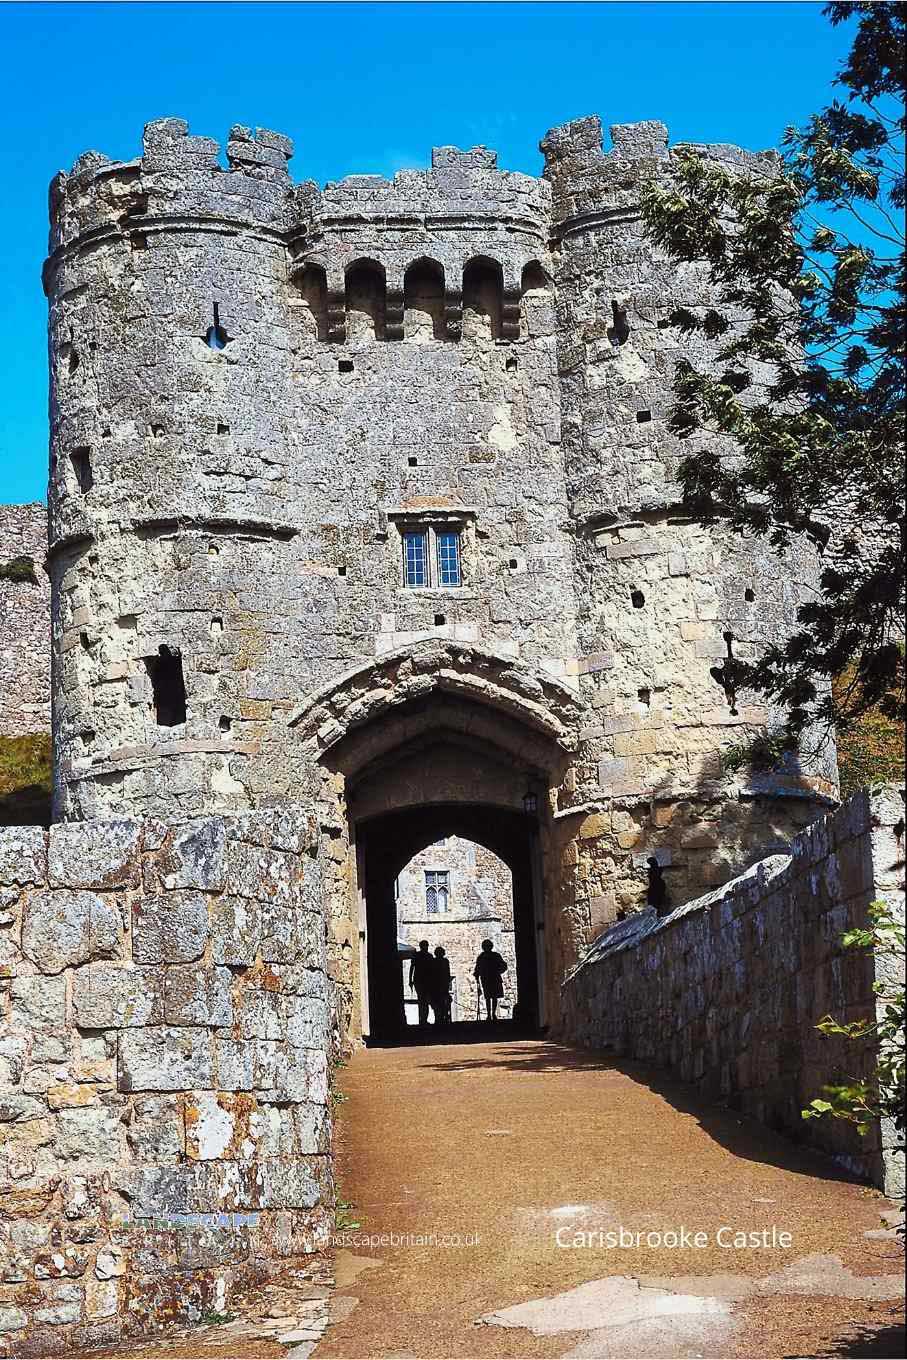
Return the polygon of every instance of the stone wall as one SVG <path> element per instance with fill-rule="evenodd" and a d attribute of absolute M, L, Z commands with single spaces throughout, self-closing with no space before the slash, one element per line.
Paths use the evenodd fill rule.
<path fill-rule="evenodd" d="M 25 505 L 0 505 L 0 737 L 50 731 L 50 584 L 44 566 L 47 549 L 47 508 L 39 502 Z M 16 579 L 20 574 L 10 567 L 21 558 L 31 559 L 34 579 Z"/>
<path fill-rule="evenodd" d="M 634 915 L 605 932 L 564 984 L 561 1033 L 587 1046 L 610 1048 L 623 1055 L 670 1067 L 706 1096 L 720 1098 L 765 1123 L 820 1147 L 892 1193 L 903 1180 L 903 1163 L 857 1137 L 850 1126 L 837 1121 L 802 1121 L 800 1110 L 839 1074 L 862 1075 L 871 1067 L 871 1050 L 821 1035 L 814 1026 L 828 1012 L 846 1022 L 874 1014 L 873 983 L 881 976 L 875 960 L 864 952 L 841 949 L 842 932 L 865 923 L 868 903 L 881 897 L 903 915 L 904 791 L 888 787 L 876 792 L 865 791 L 794 839 L 791 856 L 772 856 L 726 886 L 659 919 L 653 909 Z"/>
<path fill-rule="evenodd" d="M 161 1322 L 225 1308 L 232 1294 L 261 1278 L 285 1257 L 310 1253 L 326 1241 L 332 1209 L 328 1080 L 330 1021 L 319 859 L 314 823 L 297 808 L 173 823 L 126 820 L 0 830 L 0 1118 L 3 1134 L 0 1162 L 0 1354 L 51 1354 L 148 1330 Z"/>
<path fill-rule="evenodd" d="M 458 836 L 448 836 L 412 857 L 398 878 L 398 937 L 416 947 L 421 939 L 428 938 L 432 948 L 444 946 L 451 966 L 454 1002 L 452 1017 L 455 1021 L 476 1019 L 476 989 L 473 972 L 483 939 L 490 938 L 509 967 L 503 979 L 504 995 L 498 1009 L 503 1019 L 511 1016 L 517 997 L 517 974 L 514 929 L 512 875 L 506 864 L 488 848 Z M 450 889 L 448 908 L 445 913 L 429 913 L 426 909 L 425 872 L 435 870 L 449 873 Z M 415 1019 L 415 996 L 405 990 L 409 1023 Z"/>

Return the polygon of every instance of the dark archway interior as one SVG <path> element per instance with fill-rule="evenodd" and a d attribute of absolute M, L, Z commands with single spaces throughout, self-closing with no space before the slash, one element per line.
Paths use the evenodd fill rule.
<path fill-rule="evenodd" d="M 513 882 L 514 928 L 517 965 L 518 1023 L 521 1030 L 532 1032 L 538 1027 L 538 958 L 533 878 L 533 839 L 538 830 L 535 816 L 484 804 L 439 803 L 380 814 L 357 823 L 356 836 L 364 872 L 362 887 L 366 899 L 369 1018 L 369 1042 L 395 1041 L 405 1037 L 401 969 L 397 948 L 397 920 L 394 887 L 398 874 L 414 855 L 443 836 L 457 836 L 479 843 L 500 857 L 511 871 Z"/>

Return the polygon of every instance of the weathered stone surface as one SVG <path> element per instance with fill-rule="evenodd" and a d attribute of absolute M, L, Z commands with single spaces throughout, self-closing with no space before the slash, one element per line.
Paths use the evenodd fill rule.
<path fill-rule="evenodd" d="M 163 1019 L 163 981 L 158 971 L 153 969 L 121 967 L 100 963 L 78 969 L 72 975 L 72 1004 L 75 1023 L 83 1029 L 102 1029 L 125 1028 L 160 1023 Z"/>
<path fill-rule="evenodd" d="M 122 1091 L 171 1091 L 210 1087 L 213 1083 L 211 1038 L 208 1030 L 200 1028 L 156 1026 L 120 1033 L 118 1047 L 118 1088 Z"/>
<path fill-rule="evenodd" d="M 189 962 L 198 959 L 203 954 L 208 934 L 208 899 L 202 893 L 182 891 L 137 899 L 133 907 L 132 925 L 133 957 L 137 963 L 151 964 Z"/>
<path fill-rule="evenodd" d="M 46 880 L 47 864 L 47 834 L 41 827 L 0 827 L 0 885 L 17 884 L 41 884 Z"/>
<path fill-rule="evenodd" d="M 255 960 L 259 950 L 261 935 L 261 906 L 259 902 L 249 898 L 223 894 L 217 898 L 212 908 L 210 926 L 212 945 L 212 957 L 216 963 L 235 965 L 251 965 Z"/>
<path fill-rule="evenodd" d="M 167 889 L 199 889 L 218 891 L 224 889 L 226 869 L 225 860 L 226 839 L 223 821 L 209 818 L 192 822 L 174 833 L 168 846 L 157 858 L 156 865 L 161 884 Z"/>
<path fill-rule="evenodd" d="M 184 965 L 167 968 L 164 977 L 164 1020 L 169 1025 L 199 1025 L 224 1026 L 232 1023 L 231 976 L 228 969 L 221 967 L 207 968 Z"/>
<path fill-rule="evenodd" d="M 26 904 L 22 929 L 22 952 L 45 973 L 57 974 L 67 967 L 99 959 L 118 957 L 122 950 L 123 928 L 116 902 L 87 892 L 58 890 L 31 894 Z"/>
<path fill-rule="evenodd" d="M 141 825 L 138 821 L 122 819 L 71 824 L 56 824 L 49 829 L 48 879 L 51 887 L 90 888 L 100 891 L 138 887 L 139 881 L 139 852 Z"/>
<path fill-rule="evenodd" d="M 117 1164 L 121 1157 L 121 1126 L 118 1114 L 102 1106 L 89 1108 L 61 1110 L 57 1118 L 57 1129 L 55 1149 L 60 1157 L 66 1160 L 91 1163 L 108 1168 Z"/>
<path fill-rule="evenodd" d="M 183 1112 L 180 1098 L 173 1096 L 144 1096 L 133 1103 L 130 1122 L 127 1127 L 127 1138 L 137 1163 L 164 1164 L 180 1161 L 184 1153 L 185 1146 Z"/>
<path fill-rule="evenodd" d="M 805 1136 L 897 1194 L 902 1160 L 885 1151 L 894 1142 L 871 1146 L 838 1121 L 818 1121 L 804 1128 L 801 1110 L 843 1071 L 870 1072 L 872 1048 L 855 1051 L 851 1042 L 822 1035 L 816 1027 L 824 1014 L 871 1016 L 877 1004 L 872 985 L 883 978 L 877 961 L 846 953 L 840 941 L 845 931 L 866 924 L 869 903 L 884 896 L 895 916 L 903 916 L 903 875 L 889 879 L 890 869 L 903 863 L 902 801 L 892 799 L 875 821 L 865 816 L 867 795 L 862 793 L 795 839 L 790 854 L 763 859 L 740 877 L 701 898 L 660 914 L 652 908 L 606 928 L 568 979 L 563 990 L 561 1032 L 572 1040 L 671 1068 L 705 1094 L 719 1098 L 777 1128 L 787 1128 L 801 1141 Z M 851 857 L 860 868 L 851 875 L 840 873 L 840 862 Z M 853 825 L 865 827 L 855 839 Z"/>
<path fill-rule="evenodd" d="M 14 1027 L 19 1026 L 37 1031 L 46 1030 L 62 1031 L 66 1022 L 66 981 L 64 977 L 24 977 L 13 979 L 11 986 L 12 1003 L 11 1022 Z"/>

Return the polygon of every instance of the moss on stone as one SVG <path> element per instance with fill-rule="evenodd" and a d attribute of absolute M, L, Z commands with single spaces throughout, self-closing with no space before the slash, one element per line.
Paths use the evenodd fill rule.
<path fill-rule="evenodd" d="M 0 825 L 48 825 L 50 820 L 52 783 L 51 739 L 48 733 L 35 733 L 12 737 L 0 737 Z"/>
<path fill-rule="evenodd" d="M 0 579 L 14 583 L 37 584 L 34 559 L 26 555 L 20 555 L 0 565 Z"/>

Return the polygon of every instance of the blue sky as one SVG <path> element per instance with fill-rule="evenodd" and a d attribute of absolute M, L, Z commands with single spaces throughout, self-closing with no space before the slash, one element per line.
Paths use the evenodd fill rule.
<path fill-rule="evenodd" d="M 0 304 L 0 502 L 44 498 L 47 454 L 46 313 L 39 275 L 47 241 L 47 186 L 54 173 L 89 148 L 126 160 L 140 153 L 142 124 L 161 116 L 184 116 L 194 131 L 224 140 L 232 122 L 278 129 L 296 141 L 292 175 L 322 182 L 356 172 L 382 172 L 427 165 L 432 144 L 491 145 L 503 167 L 538 173 L 542 163 L 536 144 L 549 127 L 594 111 L 606 125 L 657 117 L 668 124 L 672 140 L 730 141 L 755 150 L 776 145 L 786 124 L 802 121 L 827 101 L 831 79 L 850 42 L 852 25 L 833 30 L 816 3 L 624 3 L 52 4 L 0 4 L 0 48 L 6 55 L 0 111 L 5 150 L 5 200 L 0 218 L 0 249 L 5 275 Z"/>

